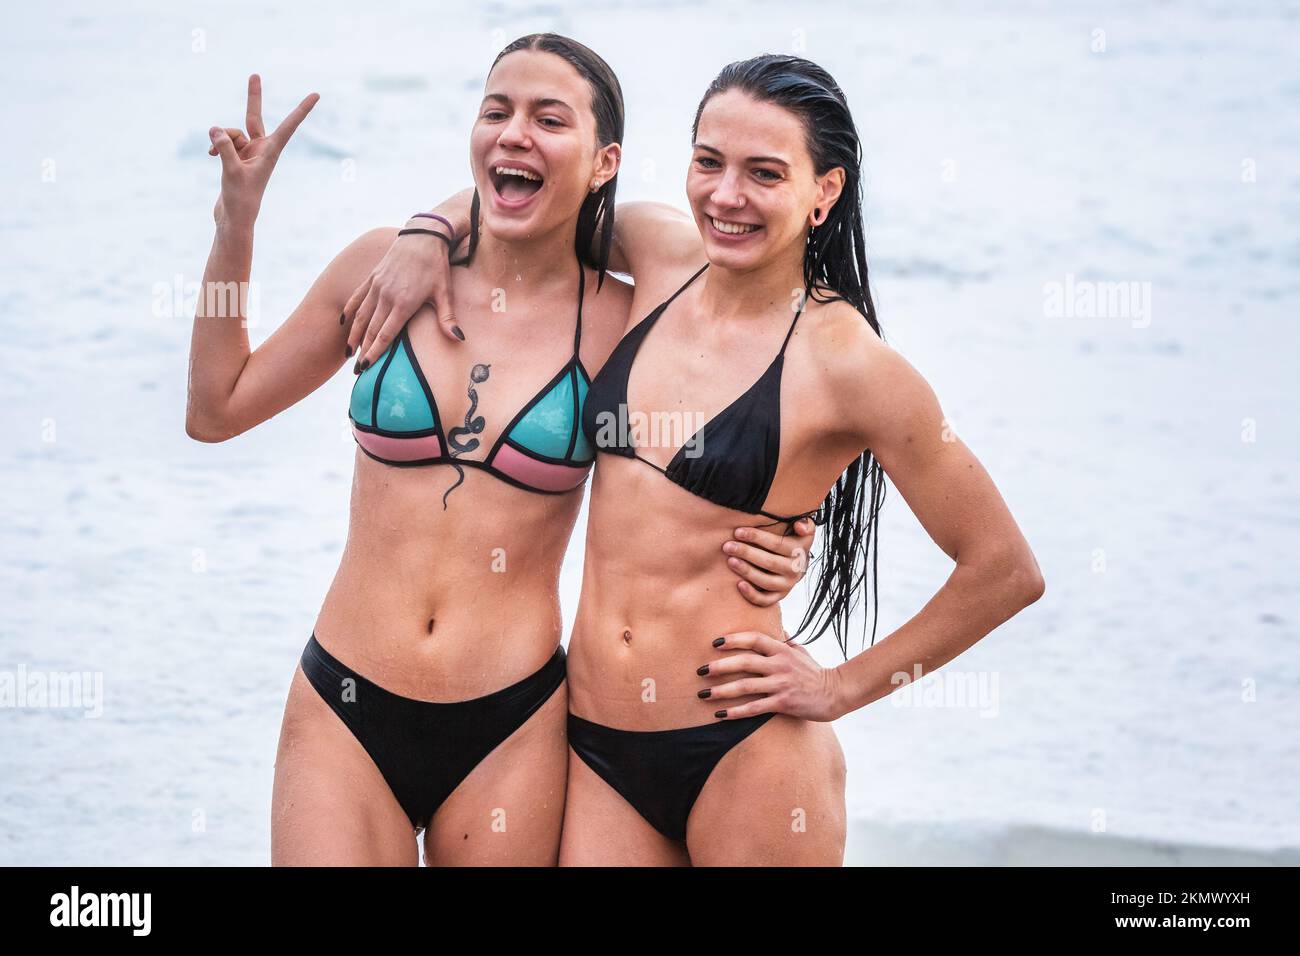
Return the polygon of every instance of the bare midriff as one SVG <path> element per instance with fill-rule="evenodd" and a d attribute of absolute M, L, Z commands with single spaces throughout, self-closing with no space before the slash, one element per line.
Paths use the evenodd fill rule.
<path fill-rule="evenodd" d="M 737 588 L 738 576 L 728 567 L 722 545 L 733 538 L 734 528 L 751 525 L 782 533 L 787 525 L 772 525 L 769 518 L 723 508 L 682 489 L 643 461 L 599 454 L 590 498 L 582 590 L 568 654 L 570 710 L 578 716 L 619 729 L 654 730 L 716 723 L 715 711 L 754 699 L 752 695 L 720 703 L 698 697 L 699 690 L 719 681 L 696 674 L 699 667 L 736 652 L 715 650 L 711 644 L 718 635 L 756 630 L 781 639 L 780 607 L 763 608 L 750 604 Z"/>
<path fill-rule="evenodd" d="M 539 494 L 514 487 L 475 467 L 464 468 L 464 482 L 443 501 L 443 493 L 456 482 L 456 470 L 448 465 L 396 467 L 372 460 L 358 449 L 352 489 L 348 537 L 344 553 L 315 625 L 316 638 L 333 656 L 365 677 L 395 693 L 418 699 L 444 701 L 466 700 L 501 689 L 537 671 L 554 652 L 563 632 L 557 586 L 560 569 L 582 498 L 581 489 L 562 495 Z"/>

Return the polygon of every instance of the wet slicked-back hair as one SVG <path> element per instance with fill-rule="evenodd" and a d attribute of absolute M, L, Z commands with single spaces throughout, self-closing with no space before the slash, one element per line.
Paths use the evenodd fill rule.
<path fill-rule="evenodd" d="M 493 61 L 492 69 L 507 55 L 522 50 L 536 50 L 557 55 L 573 66 L 592 88 L 591 106 L 596 122 L 597 147 L 622 142 L 624 134 L 624 102 L 620 84 L 614 72 L 602 58 L 589 48 L 573 39 L 553 33 L 536 33 L 521 37 L 507 45 Z M 614 234 L 615 198 L 618 177 L 617 172 L 595 192 L 586 196 L 579 212 L 575 237 L 577 254 L 584 263 L 598 272 L 598 289 L 602 287 Z M 477 188 L 472 199 L 470 236 L 465 256 L 455 264 L 466 264 L 471 260 L 478 243 L 478 218 L 480 199 Z"/>

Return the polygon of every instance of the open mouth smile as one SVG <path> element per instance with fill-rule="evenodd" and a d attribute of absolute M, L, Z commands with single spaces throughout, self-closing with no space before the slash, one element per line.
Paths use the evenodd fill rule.
<path fill-rule="evenodd" d="M 489 178 L 500 204 L 508 208 L 520 208 L 531 202 L 544 186 L 544 177 L 529 166 L 518 163 L 502 162 L 491 167 Z"/>

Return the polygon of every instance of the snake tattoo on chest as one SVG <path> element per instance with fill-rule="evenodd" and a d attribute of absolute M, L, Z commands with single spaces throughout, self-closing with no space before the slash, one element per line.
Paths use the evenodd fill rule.
<path fill-rule="evenodd" d="M 480 441 L 478 437 L 469 437 L 462 442 L 462 436 L 477 436 L 484 430 L 486 422 L 484 416 L 476 416 L 478 397 L 476 386 L 486 382 L 490 373 L 490 365 L 480 363 L 473 366 L 467 391 L 470 403 L 463 420 L 463 425 L 451 428 L 447 434 L 450 457 L 454 458 L 460 455 L 473 451 L 479 447 Z M 443 508 L 447 510 L 447 496 L 464 482 L 464 467 L 454 462 L 449 463 L 456 471 L 458 476 L 456 482 L 443 493 Z"/>

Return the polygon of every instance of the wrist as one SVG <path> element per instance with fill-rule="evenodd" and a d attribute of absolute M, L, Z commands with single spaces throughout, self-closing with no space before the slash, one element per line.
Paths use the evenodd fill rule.
<path fill-rule="evenodd" d="M 445 228 L 430 228 L 424 225 L 413 226 L 409 226 L 399 230 L 397 236 L 409 242 L 422 239 L 433 244 L 433 248 L 443 250 L 449 259 L 455 243 L 454 239 L 448 237 Z M 417 219 L 417 223 L 426 221 Z"/>
<path fill-rule="evenodd" d="M 463 237 L 468 235 L 471 229 L 471 213 L 473 202 L 474 188 L 467 188 L 444 200 L 436 206 L 428 210 L 428 215 L 440 216 L 450 223 L 450 227 L 456 237 Z"/>
<path fill-rule="evenodd" d="M 411 219 L 417 219 L 426 220 L 427 225 L 431 226 L 436 223 L 445 229 L 447 235 L 454 241 L 459 234 L 450 220 L 446 217 L 436 212 L 421 212 L 413 215 Z"/>
<path fill-rule="evenodd" d="M 215 220 L 216 241 L 223 243 L 230 243 L 246 241 L 251 241 L 254 231 L 255 217 L 235 216 L 223 216 Z"/>
<path fill-rule="evenodd" d="M 830 681 L 832 710 L 834 715 L 833 719 L 837 719 L 857 709 L 857 705 L 853 698 L 851 682 L 842 664 L 830 669 Z"/>
<path fill-rule="evenodd" d="M 417 216 L 411 216 L 401 228 L 404 230 L 414 229 L 425 230 L 434 230 L 455 241 L 455 234 L 441 222 Z"/>

